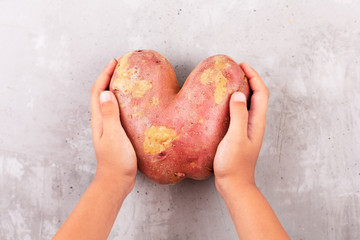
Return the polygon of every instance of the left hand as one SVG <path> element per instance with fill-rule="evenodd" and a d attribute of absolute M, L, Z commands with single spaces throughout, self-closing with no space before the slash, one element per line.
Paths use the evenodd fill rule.
<path fill-rule="evenodd" d="M 97 162 L 97 168 L 95 178 L 101 178 L 113 182 L 118 182 L 120 186 L 124 186 L 127 193 L 131 191 L 135 183 L 135 179 L 137 170 L 137 160 L 135 151 L 121 124 L 120 119 L 119 105 L 115 96 L 112 92 L 106 91 L 117 63 L 114 58 L 105 68 L 96 81 L 91 90 L 91 123 L 93 138 L 93 142 L 95 150 Z"/>

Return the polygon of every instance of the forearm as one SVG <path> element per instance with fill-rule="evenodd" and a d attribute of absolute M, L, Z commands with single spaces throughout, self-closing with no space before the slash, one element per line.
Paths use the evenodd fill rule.
<path fill-rule="evenodd" d="M 82 197 L 71 214 L 55 236 L 54 239 L 107 239 L 123 201 L 127 194 L 127 190 L 122 186 L 121 182 L 115 182 L 110 179 L 106 179 L 103 177 L 95 177 L 95 178 Z"/>
<path fill-rule="evenodd" d="M 257 239 L 290 239 L 281 225 L 270 205 L 256 186 L 255 184 L 250 184 L 240 187 L 236 186 L 230 191 L 223 192 L 222 194 L 237 231 L 240 240 Z"/>

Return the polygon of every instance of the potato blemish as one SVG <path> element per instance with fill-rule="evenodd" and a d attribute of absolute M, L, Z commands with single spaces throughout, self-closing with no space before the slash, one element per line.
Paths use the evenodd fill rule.
<path fill-rule="evenodd" d="M 204 119 L 202 117 L 198 122 L 202 124 L 204 121 Z"/>
<path fill-rule="evenodd" d="M 164 126 L 152 126 L 146 130 L 145 133 L 145 140 L 143 144 L 145 152 L 151 154 L 157 154 L 162 152 L 170 146 L 172 142 L 173 141 L 178 138 L 178 135 L 177 135 L 175 130 Z"/>
<path fill-rule="evenodd" d="M 138 117 L 139 117 L 143 116 L 143 112 L 137 112 L 132 114 L 131 113 L 131 118 Z"/>
<path fill-rule="evenodd" d="M 130 94 L 135 98 L 139 98 L 143 97 L 146 92 L 150 89 L 152 88 L 152 84 L 150 81 L 146 80 L 140 78 L 140 75 L 138 69 L 132 68 L 124 72 L 120 72 L 121 66 L 117 72 L 118 76 L 114 82 L 113 87 L 115 90 L 119 90 L 125 94 Z"/>
<path fill-rule="evenodd" d="M 153 97 L 152 100 L 152 104 L 154 105 L 158 105 L 159 103 L 159 99 L 157 97 Z"/>
<path fill-rule="evenodd" d="M 185 177 L 185 173 L 179 172 L 173 174 L 176 176 L 179 177 Z"/>
<path fill-rule="evenodd" d="M 219 71 L 215 80 L 215 84 L 216 88 L 214 94 L 215 102 L 218 104 L 220 104 L 224 99 L 226 95 L 227 91 L 227 86 L 228 79 L 224 77 L 220 70 Z"/>
<path fill-rule="evenodd" d="M 226 95 L 227 91 L 227 85 L 228 79 L 222 74 L 222 70 L 227 68 L 231 66 L 227 60 L 227 59 L 221 56 L 216 56 L 215 59 L 214 67 L 206 69 L 202 74 L 200 78 L 201 83 L 205 85 L 211 83 L 215 83 L 214 100 L 216 104 L 220 104 L 224 99 Z"/>
<path fill-rule="evenodd" d="M 130 58 L 133 53 L 131 52 L 122 57 L 115 70 L 117 77 L 114 82 L 113 87 L 115 90 L 119 90 L 125 94 L 131 94 L 135 98 L 139 98 L 143 97 L 148 90 L 152 88 L 152 84 L 150 81 L 140 78 L 140 74 L 139 69 L 135 67 L 129 68 L 130 67 L 129 63 L 131 59 Z"/>
<path fill-rule="evenodd" d="M 115 71 L 124 72 L 125 72 L 127 68 L 128 70 L 129 65 L 129 61 L 128 63 L 129 58 L 132 54 L 131 52 L 127 54 L 121 58 L 116 67 Z"/>

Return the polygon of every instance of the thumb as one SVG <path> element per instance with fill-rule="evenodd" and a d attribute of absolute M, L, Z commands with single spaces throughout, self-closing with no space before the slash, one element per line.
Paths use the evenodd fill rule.
<path fill-rule="evenodd" d="M 248 117 L 248 113 L 246 101 L 246 96 L 241 92 L 236 92 L 232 94 L 230 102 L 230 123 L 228 132 L 232 136 L 237 137 L 235 138 L 242 137 L 247 137 Z"/>
<path fill-rule="evenodd" d="M 116 99 L 113 93 L 109 91 L 102 91 L 100 95 L 101 111 L 102 119 L 103 131 L 102 135 L 110 133 L 115 131 L 118 130 L 121 125 L 120 123 L 119 110 L 118 104 Z"/>

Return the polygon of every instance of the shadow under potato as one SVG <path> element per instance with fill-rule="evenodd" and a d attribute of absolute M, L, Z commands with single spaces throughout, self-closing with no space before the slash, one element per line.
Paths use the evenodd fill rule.
<path fill-rule="evenodd" d="M 177 80 L 180 87 L 181 89 L 184 84 L 187 78 L 191 72 L 196 66 L 188 63 L 180 63 L 173 65 L 174 70 L 176 74 Z"/>

